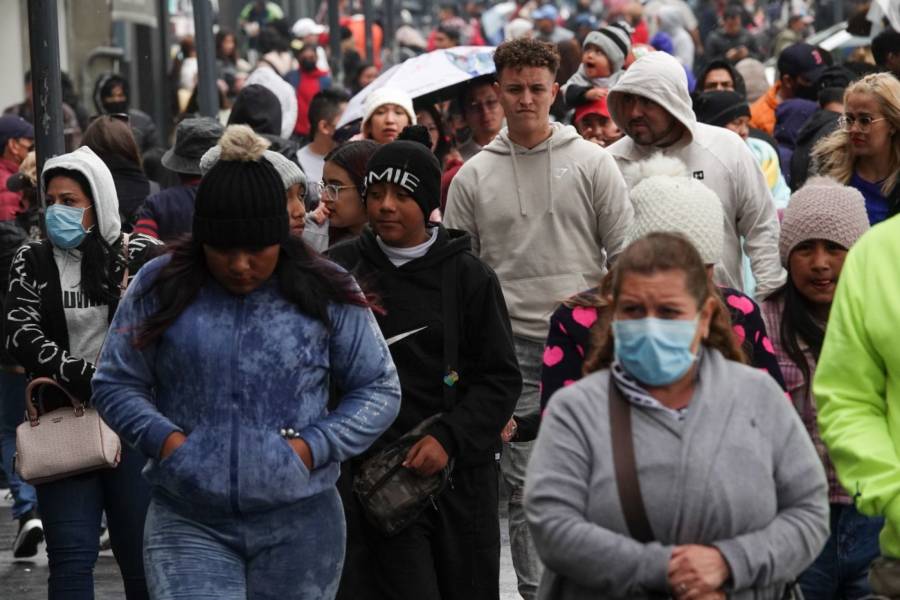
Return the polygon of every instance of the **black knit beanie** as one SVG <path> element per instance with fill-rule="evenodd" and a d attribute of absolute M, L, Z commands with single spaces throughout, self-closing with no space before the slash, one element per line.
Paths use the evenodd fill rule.
<path fill-rule="evenodd" d="M 724 126 L 742 116 L 751 117 L 749 105 L 744 97 L 733 91 L 724 90 L 705 92 L 695 98 L 693 108 L 699 122 L 716 126 Z"/>
<path fill-rule="evenodd" d="M 260 149 L 240 150 L 223 150 L 220 159 L 206 174 L 202 179 L 196 195 L 193 225 L 193 239 L 198 242 L 220 247 L 263 247 L 281 244 L 289 238 L 289 225 L 284 184 L 278 173 L 269 162 L 260 158 L 265 147 L 261 145 Z"/>
<path fill-rule="evenodd" d="M 421 126 L 411 126 L 404 129 L 398 140 L 381 146 L 368 161 L 364 183 L 366 188 L 375 183 L 393 183 L 401 186 L 411 194 L 422 211 L 426 222 L 433 210 L 440 207 L 440 192 L 441 170 L 439 161 L 430 149 L 430 138 L 426 129 Z"/>

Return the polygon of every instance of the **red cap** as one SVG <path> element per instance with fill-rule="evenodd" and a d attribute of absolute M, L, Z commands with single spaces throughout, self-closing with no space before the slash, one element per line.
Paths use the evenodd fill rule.
<path fill-rule="evenodd" d="M 606 118 L 611 118 L 607 106 L 607 102 L 605 97 L 598 100 L 578 106 L 575 111 L 574 122 L 576 123 L 589 114 L 598 114 Z"/>

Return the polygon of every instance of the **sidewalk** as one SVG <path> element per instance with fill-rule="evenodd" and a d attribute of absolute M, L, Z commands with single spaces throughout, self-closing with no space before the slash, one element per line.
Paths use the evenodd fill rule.
<path fill-rule="evenodd" d="M 4 500 L 8 490 L 0 490 L 0 599 L 8 600 L 45 600 L 48 571 L 46 555 L 42 544 L 36 559 L 28 561 L 14 561 L 10 550 L 17 530 L 17 523 L 12 520 L 10 512 L 11 501 Z M 116 563 L 111 551 L 101 552 L 95 571 L 95 600 L 119 600 L 124 598 L 124 592 Z M 501 521 L 501 540 L 502 544 L 501 557 L 500 600 L 520 600 L 516 590 L 516 582 L 509 553 L 509 542 L 506 519 Z"/>

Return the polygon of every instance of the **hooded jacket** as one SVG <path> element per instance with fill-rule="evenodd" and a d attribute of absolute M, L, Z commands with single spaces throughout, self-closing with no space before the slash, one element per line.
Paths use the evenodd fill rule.
<path fill-rule="evenodd" d="M 471 234 L 473 252 L 495 271 L 503 289 L 514 334 L 541 343 L 546 339 L 551 313 L 562 300 L 596 285 L 606 272 L 607 260 L 613 261 L 626 245 L 626 234 L 632 223 L 633 211 L 623 179 L 610 155 L 602 148 L 581 138 L 573 127 L 553 123 L 550 138 L 530 149 L 514 144 L 505 128 L 480 152 L 463 165 L 450 185 L 444 222 L 447 227 L 465 230 Z"/>
<path fill-rule="evenodd" d="M 281 122 L 279 130 L 280 137 L 287 139 L 292 135 L 297 119 L 298 108 L 295 90 L 276 69 L 271 62 L 261 60 L 257 67 L 246 80 L 246 85 L 257 84 L 267 88 L 277 97 L 281 106 Z"/>
<path fill-rule="evenodd" d="M 368 308 L 334 303 L 328 306 L 330 326 L 303 313 L 282 294 L 276 276 L 245 296 L 231 295 L 210 276 L 192 301 L 156 342 L 139 351 L 133 344 L 137 327 L 158 310 L 158 297 L 151 286 L 170 257 L 162 257 L 149 263 L 139 274 L 117 310 L 94 382 L 94 401 L 102 417 L 125 441 L 150 459 L 143 472 L 156 493 L 219 515 L 236 516 L 281 507 L 333 488 L 338 476 L 339 463 L 364 451 L 393 420 L 399 407 L 399 387 L 391 356 Z M 287 427 L 297 431 L 312 451 L 312 469 L 308 469 L 279 432 Z M 165 439 L 176 430 L 187 435 L 187 441 L 166 459 L 158 459 Z M 330 378 L 344 393 L 333 412 L 327 407 Z"/>
<path fill-rule="evenodd" d="M 5 346 L 10 353 L 26 370 L 30 378 L 41 376 L 54 378 L 65 386 L 73 395 L 85 402 L 91 398 L 90 383 L 108 325 L 117 307 L 117 301 L 104 306 L 91 304 L 81 291 L 82 254 L 78 249 L 66 250 L 54 247 L 48 239 L 21 246 L 13 260 L 4 311 L 5 327 Z M 90 184 L 97 231 L 114 253 L 122 252 L 121 226 L 115 187 L 110 171 L 98 156 L 84 145 L 74 152 L 47 159 L 41 181 L 42 189 L 46 192 L 46 174 L 56 167 L 82 172 Z M 135 274 L 158 242 L 144 236 L 131 236 L 127 248 L 129 274 Z M 112 262 L 110 278 L 120 282 L 124 274 L 122 260 Z"/>
<path fill-rule="evenodd" d="M 331 248 L 328 257 L 353 272 L 358 280 L 380 299 L 384 312 L 376 315 L 381 331 L 389 341 L 391 353 L 400 378 L 402 401 L 398 418 L 372 447 L 373 451 L 396 440 L 425 419 L 441 411 L 444 415 L 428 430 L 460 467 L 492 461 L 500 448 L 500 432 L 511 416 L 521 390 L 521 381 L 505 304 L 498 280 L 490 268 L 470 253 L 470 236 L 463 232 L 439 227 L 437 239 L 424 256 L 396 268 L 379 247 L 372 229 L 366 228 L 360 237 Z M 457 308 L 458 358 L 444 357 L 445 336 L 449 334 L 444 314 L 444 306 Z M 456 363 L 459 377 L 454 398 L 446 398 L 444 378 L 449 363 Z M 445 289 L 443 282 L 445 265 L 455 270 L 453 289 Z"/>
<path fill-rule="evenodd" d="M 151 117 L 141 110 L 129 107 L 127 111 L 131 129 L 142 155 L 155 148 L 161 147 L 159 136 L 155 123 Z M 114 85 L 122 86 L 125 96 L 130 99 L 129 84 L 125 78 L 115 73 L 108 73 L 100 76 L 96 81 L 93 94 L 93 101 L 98 114 L 108 114 L 109 112 L 103 104 L 102 99 Z"/>
<path fill-rule="evenodd" d="M 741 238 L 745 239 L 744 246 L 751 262 L 753 274 L 757 281 L 757 293 L 761 298 L 781 287 L 787 278 L 778 254 L 779 225 L 773 200 L 766 181 L 751 151 L 738 135 L 724 128 L 698 123 L 694 114 L 683 69 L 674 57 L 658 52 L 643 57 L 634 63 L 610 93 L 607 100 L 611 118 L 623 131 L 627 123 L 623 107 L 623 94 L 630 93 L 651 99 L 662 106 L 686 128 L 681 140 L 666 148 L 638 145 L 628 135 L 607 148 L 621 167 L 659 153 L 677 158 L 687 165 L 692 174 L 716 193 L 722 203 L 725 216 L 725 247 L 722 261 L 716 265 L 716 283 L 743 291 Z"/>
<path fill-rule="evenodd" d="M 817 142 L 837 129 L 840 113 L 819 108 L 806 122 L 797 134 L 795 150 L 791 158 L 790 167 L 790 184 L 792 192 L 798 189 L 805 183 L 810 174 L 811 160 L 811 153 Z"/>

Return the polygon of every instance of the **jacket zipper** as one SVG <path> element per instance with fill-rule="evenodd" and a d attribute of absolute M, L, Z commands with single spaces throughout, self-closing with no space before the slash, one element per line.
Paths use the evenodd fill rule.
<path fill-rule="evenodd" d="M 231 490 L 230 497 L 232 510 L 236 515 L 241 516 L 238 491 L 239 483 L 239 457 L 240 395 L 240 380 L 238 367 L 240 348 L 240 333 L 244 317 L 245 299 L 241 298 L 238 303 L 231 362 L 232 381 L 231 436 L 230 475 Z"/>

